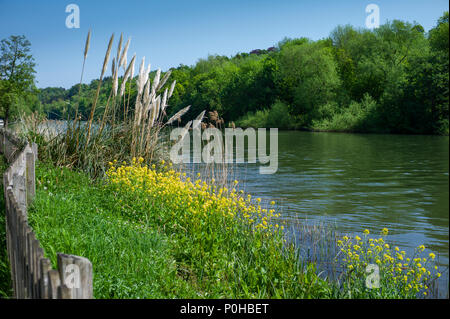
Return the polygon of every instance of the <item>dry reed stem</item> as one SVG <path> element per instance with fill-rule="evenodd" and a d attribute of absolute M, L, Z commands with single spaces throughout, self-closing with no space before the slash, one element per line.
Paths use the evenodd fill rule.
<path fill-rule="evenodd" d="M 96 94 L 93 105 L 91 111 L 88 126 L 88 133 L 85 148 L 87 148 L 87 146 L 90 140 L 91 128 L 93 118 L 100 91 L 100 90 L 102 83 L 103 77 L 106 71 L 112 46 L 112 45 L 114 38 L 114 34 L 112 34 L 112 35 L 109 42 L 107 52 L 106 52 L 102 70 L 97 89 Z"/>

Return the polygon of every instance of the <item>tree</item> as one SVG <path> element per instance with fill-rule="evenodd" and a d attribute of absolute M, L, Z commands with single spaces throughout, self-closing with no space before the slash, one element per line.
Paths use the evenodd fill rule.
<path fill-rule="evenodd" d="M 30 49 L 31 43 L 23 36 L 16 36 L 12 35 L 7 39 L 3 39 L 0 43 L 0 109 L 3 110 L 5 127 L 7 126 L 11 113 L 11 106 L 17 103 L 15 102 L 25 95 L 34 91 L 34 82 L 35 66 L 34 59 L 30 53 Z"/>
<path fill-rule="evenodd" d="M 277 70 L 276 83 L 278 87 L 280 99 L 284 102 L 291 106 L 291 113 L 296 116 L 300 116 L 302 126 L 308 126 L 316 116 L 320 106 L 334 99 L 336 91 L 340 84 L 340 80 L 338 76 L 337 67 L 331 49 L 325 41 L 320 41 L 313 43 L 305 43 L 298 45 L 284 45 L 280 51 L 279 60 L 279 69 Z"/>
<path fill-rule="evenodd" d="M 434 50 L 439 50 L 448 53 L 449 47 L 449 11 L 444 12 L 443 16 L 439 18 L 438 23 L 437 21 L 437 26 L 430 30 L 429 37 L 431 45 Z"/>
<path fill-rule="evenodd" d="M 432 83 L 431 86 L 435 89 L 432 93 L 434 97 L 432 111 L 433 119 L 437 121 L 437 125 L 436 125 L 438 133 L 449 134 L 449 12 L 447 11 L 439 19 L 435 28 L 431 29 L 429 33 L 429 39 L 432 51 L 431 63 L 433 67 Z"/>

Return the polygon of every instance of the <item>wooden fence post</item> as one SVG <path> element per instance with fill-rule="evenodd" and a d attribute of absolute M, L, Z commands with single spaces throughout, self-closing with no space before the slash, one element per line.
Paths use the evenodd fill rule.
<path fill-rule="evenodd" d="M 93 299 L 93 274 L 91 262 L 87 259 L 82 257 L 64 254 L 59 253 L 58 256 L 58 266 L 62 283 L 70 289 L 71 293 L 72 299 Z"/>
<path fill-rule="evenodd" d="M 37 144 L 33 142 L 31 145 L 31 148 L 34 155 L 35 161 L 39 160 L 38 159 L 38 148 Z"/>
<path fill-rule="evenodd" d="M 58 288 L 61 284 L 60 280 L 60 276 L 57 270 L 52 269 L 48 271 L 48 283 L 49 283 L 48 287 L 48 291 L 49 299 L 58 299 Z"/>
<path fill-rule="evenodd" d="M 49 299 L 50 297 L 49 292 L 50 288 L 49 277 L 49 272 L 51 269 L 51 263 L 49 259 L 45 258 L 44 258 L 40 260 L 40 295 L 42 299 Z"/>
<path fill-rule="evenodd" d="M 17 203 L 22 210 L 26 211 L 26 206 L 27 208 L 26 201 L 26 192 L 25 177 L 17 173 L 13 173 L 13 183 L 14 187 L 13 190 L 15 191 L 14 194 L 17 200 Z"/>
<path fill-rule="evenodd" d="M 44 252 L 40 245 L 40 243 L 38 239 L 33 240 L 34 251 L 35 253 L 33 258 L 34 260 L 35 273 L 34 282 L 34 290 L 35 298 L 41 298 L 40 282 L 41 270 L 41 262 L 40 262 L 44 257 Z"/>
<path fill-rule="evenodd" d="M 34 153 L 30 152 L 26 152 L 26 194 L 27 206 L 29 206 L 34 198 L 36 192 L 35 177 L 35 157 Z"/>

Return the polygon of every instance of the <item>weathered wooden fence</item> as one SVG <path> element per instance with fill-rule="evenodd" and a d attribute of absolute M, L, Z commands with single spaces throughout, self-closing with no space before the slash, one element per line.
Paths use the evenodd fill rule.
<path fill-rule="evenodd" d="M 10 264 L 12 281 L 15 298 L 60 299 L 88 299 L 93 298 L 92 265 L 88 259 L 77 256 L 62 254 L 57 255 L 58 270 L 53 269 L 50 260 L 44 257 L 44 252 L 35 234 L 27 221 L 27 207 L 32 201 L 36 193 L 35 174 L 35 162 L 37 158 L 37 144 L 29 145 L 4 128 L 0 128 L 0 151 L 5 157 L 9 165 L 3 176 L 3 182 L 5 201 L 7 248 Z"/>

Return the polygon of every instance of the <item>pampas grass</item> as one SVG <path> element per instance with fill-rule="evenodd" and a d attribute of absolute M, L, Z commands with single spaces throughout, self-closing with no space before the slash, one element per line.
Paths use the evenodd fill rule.
<path fill-rule="evenodd" d="M 172 95 L 174 91 L 176 83 L 176 80 L 174 80 L 171 85 L 169 92 L 169 94 L 168 99 L 169 97 L 169 100 Z"/>
<path fill-rule="evenodd" d="M 108 46 L 107 51 L 105 55 L 104 61 L 101 74 L 98 85 L 95 98 L 94 101 L 91 111 L 88 123 L 87 143 L 89 143 L 91 131 L 92 122 L 94 115 L 95 110 L 99 95 L 101 86 L 102 84 L 103 77 L 106 71 L 110 56 L 112 46 L 114 39 L 114 34 L 112 34 Z"/>
<path fill-rule="evenodd" d="M 101 80 L 106 72 L 107 68 L 107 67 L 109 60 L 112 47 L 112 46 L 114 39 L 114 34 L 112 34 L 112 35 L 109 42 L 107 51 L 105 55 L 102 71 L 100 78 Z"/>
<path fill-rule="evenodd" d="M 123 79 L 121 86 L 120 92 L 120 96 L 123 96 L 125 91 L 127 81 L 130 76 L 131 76 L 132 72 L 132 68 L 134 68 L 134 64 L 136 56 L 137 55 L 134 55 L 129 65 L 126 69 L 124 74 Z M 122 64 L 123 66 L 123 61 Z"/>
<path fill-rule="evenodd" d="M 41 136 L 36 127 L 29 127 L 28 132 L 35 132 L 29 135 L 39 143 L 39 147 L 42 151 L 43 157 L 59 165 L 81 169 L 87 172 L 92 176 L 98 176 L 104 173 L 107 162 L 117 160 L 129 160 L 134 156 L 141 156 L 148 162 L 153 161 L 158 154 L 161 142 L 160 133 L 163 128 L 178 120 L 189 111 L 190 106 L 183 108 L 167 121 L 166 114 L 170 98 L 175 90 L 176 82 L 172 82 L 170 87 L 166 87 L 171 74 L 170 70 L 162 75 L 161 69 L 157 70 L 153 80 L 150 79 L 151 64 L 146 65 L 145 57 L 142 58 L 137 79 L 133 82 L 136 60 L 136 53 L 129 62 L 126 57 L 130 46 L 130 38 L 123 47 L 123 33 L 119 38 L 116 57 L 111 57 L 111 52 L 114 41 L 114 33 L 109 40 L 102 67 L 100 76 L 87 123 L 78 122 L 78 126 L 68 124 L 66 129 L 58 130 L 52 135 Z M 112 85 L 107 102 L 102 114 L 96 114 L 100 91 L 110 60 L 111 60 Z M 90 45 L 91 37 L 91 31 L 89 31 L 84 49 L 82 76 Z M 134 107 L 130 106 L 131 86 L 134 82 L 136 86 L 136 99 Z M 128 101 L 126 104 L 127 84 L 128 83 Z M 77 122 L 78 113 L 72 123 Z M 123 75 L 118 74 L 123 67 Z M 118 110 L 123 110 L 123 115 L 119 114 Z M 79 84 L 81 90 L 82 77 Z M 98 124 L 93 122 L 98 118 Z"/>
<path fill-rule="evenodd" d="M 121 54 L 122 48 L 123 37 L 123 33 L 121 33 L 121 34 L 118 45 L 116 57 L 118 65 L 117 66 L 118 69 L 120 66 L 119 62 Z"/>
<path fill-rule="evenodd" d="M 123 51 L 122 52 L 121 57 L 119 61 L 119 66 L 123 67 L 124 71 L 127 67 L 127 55 L 131 39 L 130 38 L 128 39 Z"/>
<path fill-rule="evenodd" d="M 91 35 L 91 30 L 89 30 L 86 40 L 84 52 L 84 56 L 83 60 L 82 69 L 80 80 L 79 90 L 78 92 L 78 96 L 80 96 L 82 83 L 84 73 L 86 58 L 87 60 L 87 55 L 89 50 Z M 77 102 L 76 106 L 75 117 L 74 126 L 76 122 L 78 117 L 78 112 L 79 106 Z"/>
<path fill-rule="evenodd" d="M 114 68 L 113 80 L 112 84 L 113 96 L 116 97 L 118 92 L 118 74 L 119 70 L 117 65 L 117 68 Z M 113 66 L 115 63 L 115 58 L 113 61 Z"/>
<path fill-rule="evenodd" d="M 86 60 L 88 51 L 89 50 L 91 35 L 91 30 L 89 30 L 86 41 L 85 46 L 84 57 L 84 61 Z"/>
<path fill-rule="evenodd" d="M 168 71 L 167 71 L 158 85 L 158 88 L 155 90 L 158 90 L 162 88 L 165 84 L 170 76 L 172 71 L 170 70 Z"/>
<path fill-rule="evenodd" d="M 167 126 L 175 121 L 179 120 L 183 115 L 187 113 L 191 106 L 190 105 L 182 109 L 172 116 L 166 123 Z"/>

